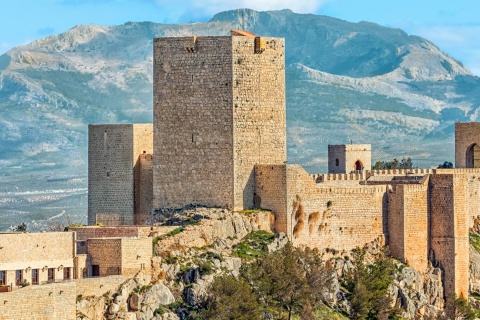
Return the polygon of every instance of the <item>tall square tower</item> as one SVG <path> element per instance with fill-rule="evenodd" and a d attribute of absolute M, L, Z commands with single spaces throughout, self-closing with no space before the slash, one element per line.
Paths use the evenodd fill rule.
<path fill-rule="evenodd" d="M 145 222 L 138 218 L 146 219 L 151 209 L 152 188 L 151 177 L 151 164 L 149 171 L 148 162 L 153 150 L 153 137 L 152 124 L 104 124 L 100 125 L 89 125 L 88 164 L 88 225 L 99 223 L 106 225 L 141 224 Z"/>
<path fill-rule="evenodd" d="M 286 127 L 284 39 L 257 37 L 247 32 L 232 32 L 232 36 L 160 38 L 154 40 L 154 176 L 153 185 L 154 191 L 153 208 L 179 208 L 192 203 L 203 205 L 224 207 L 237 210 L 254 206 L 254 164 L 283 164 L 286 160 Z"/>

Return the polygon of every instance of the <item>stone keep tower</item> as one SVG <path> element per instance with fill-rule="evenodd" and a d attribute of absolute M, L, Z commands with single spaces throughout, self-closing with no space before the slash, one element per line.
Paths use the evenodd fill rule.
<path fill-rule="evenodd" d="M 152 186 L 151 178 L 152 174 L 151 157 L 153 146 L 153 129 L 152 124 L 109 124 L 105 125 L 89 125 L 88 164 L 88 225 L 99 223 L 106 225 L 140 224 L 144 223 L 151 210 Z"/>
<path fill-rule="evenodd" d="M 468 122 L 464 123 L 455 123 L 455 168 L 480 168 L 480 122 Z"/>
<path fill-rule="evenodd" d="M 268 164 L 283 164 L 286 160 L 286 124 L 284 39 L 259 37 L 244 31 L 232 31 L 232 36 L 160 38 L 154 39 L 154 178 L 153 185 L 154 191 L 153 208 L 178 208 L 190 204 L 225 207 L 237 210 L 254 206 L 254 165 L 259 163 Z"/>
<path fill-rule="evenodd" d="M 371 169 L 371 144 L 344 144 L 342 145 L 328 145 L 328 173 L 350 173 L 354 171 L 369 170 Z"/>

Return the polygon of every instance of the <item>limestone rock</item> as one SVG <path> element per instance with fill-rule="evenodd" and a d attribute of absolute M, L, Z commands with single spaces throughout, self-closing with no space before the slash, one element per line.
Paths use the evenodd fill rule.
<path fill-rule="evenodd" d="M 162 283 L 157 283 L 145 292 L 143 304 L 147 304 L 155 301 L 157 304 L 168 305 L 176 301 L 175 300 L 175 299 L 169 288 L 167 287 Z"/>

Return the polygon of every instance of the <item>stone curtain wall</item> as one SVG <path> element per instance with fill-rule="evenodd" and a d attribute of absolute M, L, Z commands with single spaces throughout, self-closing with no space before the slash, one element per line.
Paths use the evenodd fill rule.
<path fill-rule="evenodd" d="M 466 180 L 464 175 L 446 174 L 435 174 L 430 177 L 430 199 L 431 205 L 430 210 L 431 224 L 431 247 L 434 253 L 434 259 L 440 264 L 444 271 L 444 281 L 445 295 L 448 297 L 454 294 L 458 296 L 468 297 L 468 266 L 469 262 L 468 241 L 468 219 L 466 207 Z"/>
<path fill-rule="evenodd" d="M 388 217 L 389 245 L 391 254 L 396 258 L 421 272 L 426 270 L 428 262 L 428 180 L 422 185 L 401 185 L 395 186 L 392 192 L 388 194 L 389 199 L 388 204 Z"/>
<path fill-rule="evenodd" d="M 158 208 L 181 207 L 194 203 L 211 206 L 233 207 L 233 162 L 232 79 L 232 46 L 230 37 L 184 37 L 180 38 L 160 38 L 154 40 L 154 180 L 153 184 L 154 192 L 153 207 Z"/>
<path fill-rule="evenodd" d="M 151 154 L 153 150 L 152 124 L 113 124 L 115 125 L 89 125 L 88 176 L 89 185 L 88 202 L 88 224 L 92 225 L 98 222 L 108 225 L 123 224 L 133 224 L 134 220 L 134 167 L 139 155 L 145 152 Z"/>
<path fill-rule="evenodd" d="M 74 281 L 69 282 L 49 284 L 37 286 L 28 286 L 21 289 L 6 293 L 0 293 L 0 320 L 25 319 L 48 320 L 72 320 L 76 319 L 76 286 Z"/>
<path fill-rule="evenodd" d="M 153 249 L 152 238 L 148 237 L 149 238 L 123 238 L 121 244 L 121 249 L 122 253 L 121 258 L 121 271 L 122 275 L 133 277 L 138 271 L 143 270 L 147 273 L 150 273 L 151 269 L 151 261 Z"/>
<path fill-rule="evenodd" d="M 77 295 L 82 295 L 83 297 L 92 296 L 101 296 L 108 292 L 113 292 L 117 291 L 121 284 L 128 280 L 129 278 L 125 276 L 121 275 L 114 275 L 112 276 L 103 277 L 95 278 L 89 278 L 79 279 L 75 280 L 76 285 L 76 289 Z"/>
<path fill-rule="evenodd" d="M 233 129 L 234 157 L 234 210 L 254 207 L 254 164 L 283 164 L 287 161 L 286 152 L 286 113 L 285 90 L 285 46 L 284 39 L 276 38 L 261 38 L 266 44 L 265 50 L 260 53 L 255 53 L 255 37 L 235 36 L 231 38 L 232 48 L 232 60 L 233 76 L 232 80 L 233 98 Z"/>
<path fill-rule="evenodd" d="M 295 245 L 306 245 L 311 247 L 328 248 L 347 251 L 379 238 L 387 237 L 386 186 L 361 186 L 346 188 L 319 188 L 300 165 L 287 165 L 287 230 Z"/>
<path fill-rule="evenodd" d="M 286 169 L 286 165 L 255 165 L 255 193 L 257 200 L 257 207 L 270 210 L 275 214 L 275 231 L 280 232 L 287 233 L 287 214 Z"/>
<path fill-rule="evenodd" d="M 465 123 L 455 123 L 455 168 L 466 168 L 466 151 L 471 145 L 475 143 L 480 145 L 480 122 L 469 122 Z"/>
<path fill-rule="evenodd" d="M 20 233 L 0 234 L 0 270 L 7 270 L 7 284 L 15 286 L 15 270 L 22 270 L 23 279 L 32 284 L 32 274 L 31 269 L 39 269 L 39 282 L 46 282 L 48 279 L 48 268 L 55 268 L 55 280 L 63 280 L 63 272 L 62 268 L 72 268 L 72 275 L 73 273 L 75 249 L 75 233 L 71 232 L 50 232 L 46 233 Z"/>
<path fill-rule="evenodd" d="M 359 186 L 346 188 L 322 187 L 315 183 L 305 170 L 299 165 L 277 165 L 258 165 L 256 169 L 257 194 L 261 199 L 261 207 L 270 209 L 275 211 L 277 222 L 277 229 L 284 230 L 295 245 L 305 245 L 322 249 L 331 248 L 338 250 L 349 250 L 357 246 L 361 246 L 373 240 L 387 236 L 386 186 Z M 281 178 L 286 176 L 286 181 Z"/>

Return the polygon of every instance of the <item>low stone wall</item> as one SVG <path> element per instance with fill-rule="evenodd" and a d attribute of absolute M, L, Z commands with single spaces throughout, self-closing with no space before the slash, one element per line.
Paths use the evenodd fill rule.
<path fill-rule="evenodd" d="M 73 281 L 61 283 L 55 283 L 37 286 L 28 286 L 21 289 L 6 293 L 0 293 L 0 320 L 24 319 L 47 320 L 69 320 L 76 319 L 76 283 Z"/>
<path fill-rule="evenodd" d="M 111 276 L 95 278 L 89 278 L 79 279 L 75 280 L 76 284 L 76 295 L 82 295 L 83 297 L 90 296 L 100 296 L 110 291 L 116 291 L 122 283 L 123 283 L 129 278 L 125 276 L 118 275 L 114 276 Z"/>

